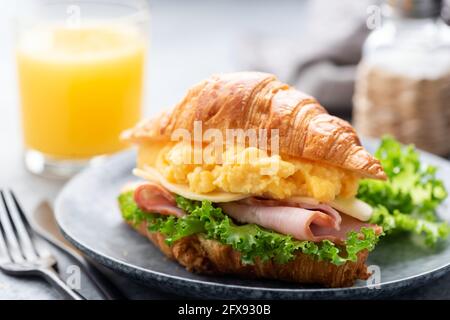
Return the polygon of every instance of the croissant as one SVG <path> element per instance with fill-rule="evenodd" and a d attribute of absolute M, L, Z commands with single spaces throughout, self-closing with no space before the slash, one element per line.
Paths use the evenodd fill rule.
<path fill-rule="evenodd" d="M 339 167 L 356 173 L 363 177 L 381 179 L 387 179 L 379 161 L 363 148 L 355 131 L 349 123 L 331 115 L 313 98 L 281 82 L 272 74 L 257 72 L 238 72 L 215 75 L 201 82 L 190 89 L 187 94 L 171 111 L 163 113 L 152 119 L 143 121 L 139 125 L 123 134 L 123 139 L 138 143 L 146 141 L 162 141 L 169 140 L 174 130 L 183 128 L 192 132 L 195 121 L 202 121 L 202 130 L 217 129 L 224 133 L 228 129 L 265 129 L 269 132 L 272 128 L 279 131 L 279 150 L 281 157 L 286 156 L 302 158 Z"/>
<path fill-rule="evenodd" d="M 146 156 L 158 154 L 160 146 L 172 147 L 170 142 L 177 129 L 184 129 L 190 133 L 194 132 L 197 121 L 201 122 L 203 132 L 212 128 L 226 136 L 229 129 L 278 131 L 278 152 L 281 157 L 303 159 L 341 168 L 356 175 L 355 193 L 358 187 L 357 181 L 361 177 L 381 179 L 387 178 L 380 163 L 363 148 L 355 131 L 349 123 L 331 115 L 313 98 L 277 80 L 274 75 L 257 72 L 240 72 L 212 76 L 191 88 L 185 97 L 169 111 L 141 123 L 123 134 L 123 139 L 140 145 L 140 152 Z M 189 200 L 207 200 L 238 226 L 252 225 L 303 241 L 319 242 L 318 238 L 330 240 L 341 250 L 346 250 L 345 243 L 349 231 L 359 232 L 364 228 L 372 229 L 377 236 L 382 233 L 382 228 L 368 222 L 372 211 L 370 205 L 358 203 L 353 194 L 347 205 L 327 201 L 311 196 L 309 200 L 284 197 L 271 197 L 258 189 L 254 192 L 245 189 L 234 191 L 223 189 L 215 193 L 198 192 L 181 183 L 171 183 L 153 167 L 154 159 L 145 162 L 141 169 L 138 155 L 138 168 L 133 172 L 148 181 L 130 190 L 137 209 L 136 217 L 142 217 L 142 212 L 157 213 L 159 217 L 172 216 L 172 223 L 185 222 L 184 215 L 189 213 L 176 202 L 176 195 Z M 351 286 L 357 279 L 366 280 L 370 275 L 365 264 L 369 249 L 361 249 L 355 257 L 340 264 L 297 250 L 292 255 L 292 259 L 285 263 L 278 263 L 276 259 L 261 259 L 259 254 L 253 264 L 242 263 L 239 248 L 202 231 L 182 236 L 168 246 L 165 231 L 152 228 L 152 222 L 130 219 L 128 202 L 124 202 L 122 213 L 127 223 L 149 239 L 168 257 L 176 261 L 191 271 L 210 274 L 233 274 L 245 277 L 269 278 L 300 283 L 316 283 L 331 287 Z M 238 177 L 233 184 L 241 186 L 241 176 L 247 177 L 247 170 L 241 173 L 234 167 L 230 171 Z M 267 184 L 270 191 L 278 187 L 285 191 L 287 184 Z M 308 185 L 320 186 L 320 180 L 315 180 Z M 257 177 L 255 184 L 262 184 L 263 178 Z M 271 141 L 267 141 L 266 147 L 270 150 Z M 297 183 L 295 190 L 302 190 Z"/>

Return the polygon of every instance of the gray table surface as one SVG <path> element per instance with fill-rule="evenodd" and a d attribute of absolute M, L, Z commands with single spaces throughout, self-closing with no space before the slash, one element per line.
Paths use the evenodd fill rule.
<path fill-rule="evenodd" d="M 231 1 L 162 1 L 152 1 L 152 44 L 149 57 L 148 72 L 149 77 L 146 86 L 145 113 L 149 115 L 176 102 L 190 85 L 213 73 L 240 70 L 241 66 L 236 49 L 246 36 L 253 34 L 261 34 L 274 36 L 295 37 L 301 33 L 301 22 L 304 15 L 304 4 L 300 1 L 268 1 L 262 6 L 255 0 L 243 2 L 235 0 Z M 53 201 L 65 182 L 56 180 L 50 180 L 32 175 L 25 170 L 22 161 L 22 148 L 19 118 L 19 108 L 13 50 L 13 2 L 2 1 L 0 7 L 0 188 L 10 187 L 15 190 L 28 214 L 44 199 Z M 39 279 L 16 279 L 0 273 L 0 299 L 63 299 L 60 294 Z M 164 299 L 177 297 L 138 284 L 115 274 L 108 270 L 104 270 L 108 277 L 119 286 L 130 299 Z M 443 278 L 414 291 L 405 293 L 397 298 L 426 299 L 450 299 L 450 274 Z M 81 293 L 92 300 L 100 298 L 83 275 Z M 55 250 L 62 276 L 68 276 L 64 271 L 69 264 L 74 264 L 65 255 Z"/>

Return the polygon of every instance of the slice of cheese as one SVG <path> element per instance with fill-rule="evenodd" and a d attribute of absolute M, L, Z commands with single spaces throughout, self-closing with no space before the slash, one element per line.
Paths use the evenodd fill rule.
<path fill-rule="evenodd" d="M 349 199 L 337 199 L 329 203 L 330 206 L 336 209 L 341 212 L 353 217 L 361 221 L 368 221 L 371 217 L 373 213 L 372 207 L 368 204 L 356 198 Z"/>
<path fill-rule="evenodd" d="M 158 183 L 173 193 L 180 195 L 188 199 L 201 201 L 206 200 L 217 203 L 220 203 L 236 201 L 253 196 L 248 194 L 240 194 L 225 192 L 213 192 L 206 194 L 200 194 L 191 191 L 187 185 L 170 183 L 158 170 L 145 165 L 144 169 L 134 169 L 133 174 L 146 180 Z M 327 204 L 339 211 L 355 218 L 361 221 L 368 221 L 371 217 L 373 213 L 372 207 L 366 203 L 356 198 L 349 199 L 337 199 Z M 321 203 L 318 200 L 308 197 L 292 197 L 297 201 L 314 205 Z"/>
<path fill-rule="evenodd" d="M 155 169 L 147 166 L 143 169 L 134 169 L 133 174 L 144 179 L 151 181 L 156 182 L 160 184 L 168 190 L 174 193 L 184 197 L 188 199 L 201 201 L 206 200 L 217 203 L 236 201 L 249 197 L 249 194 L 240 194 L 225 192 L 213 192 L 206 194 L 200 194 L 192 192 L 187 185 L 175 184 L 170 182 Z"/>

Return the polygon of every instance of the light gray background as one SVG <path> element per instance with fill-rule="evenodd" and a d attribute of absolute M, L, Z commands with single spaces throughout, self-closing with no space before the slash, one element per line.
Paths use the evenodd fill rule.
<path fill-rule="evenodd" d="M 151 1 L 152 15 L 152 32 L 146 89 L 145 113 L 149 115 L 175 103 L 191 85 L 213 73 L 235 71 L 242 69 L 239 53 L 243 43 L 255 35 L 289 37 L 296 42 L 302 33 L 302 19 L 306 16 L 304 1 L 242 1 L 236 0 L 206 1 L 175 1 L 159 0 Z M 21 155 L 22 150 L 15 66 L 13 51 L 13 31 L 14 1 L 0 1 L 0 188 L 14 188 L 25 208 L 30 213 L 43 198 L 53 200 L 64 183 L 63 181 L 49 180 L 31 175 L 24 170 Z M 11 278 L 0 273 L 0 299 L 61 299 L 60 295 L 38 279 L 27 280 Z M 403 296 L 413 298 L 450 298 L 450 275 L 443 279 L 431 284 L 426 287 Z M 112 277 L 133 298 L 165 298 L 170 297 L 154 290 L 140 287 L 120 277 Z M 83 293 L 90 298 L 98 297 L 90 289 L 89 284 L 83 284 Z M 68 261 L 61 254 L 57 253 L 63 270 Z"/>

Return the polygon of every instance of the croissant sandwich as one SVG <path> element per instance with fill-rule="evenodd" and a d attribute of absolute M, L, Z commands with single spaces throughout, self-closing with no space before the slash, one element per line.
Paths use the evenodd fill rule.
<path fill-rule="evenodd" d="M 305 284 L 312 283 L 330 287 L 352 286 L 356 280 L 370 277 L 365 262 L 383 231 L 381 227 L 370 223 L 373 208 L 356 198 L 359 180 L 363 178 L 387 179 L 379 161 L 365 150 L 351 125 L 345 121 L 330 115 L 315 99 L 279 81 L 271 74 L 255 72 L 240 72 L 213 76 L 191 88 L 183 99 L 174 108 L 123 133 L 122 139 L 138 146 L 137 165 L 133 172 L 144 181 L 125 186 L 119 197 L 119 205 L 125 221 L 143 235 L 149 238 L 165 255 L 181 264 L 190 271 L 207 274 L 231 274 L 240 276 L 276 279 Z"/>

